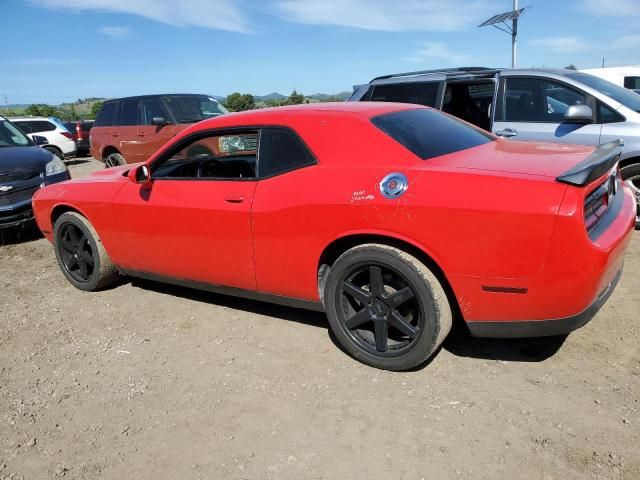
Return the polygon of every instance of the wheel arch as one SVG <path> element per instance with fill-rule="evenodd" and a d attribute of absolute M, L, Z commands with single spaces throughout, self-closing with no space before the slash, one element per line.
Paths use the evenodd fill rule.
<path fill-rule="evenodd" d="M 64 203 L 59 203 L 52 208 L 50 216 L 52 231 L 55 223 L 62 214 L 70 212 L 74 212 L 77 213 L 85 218 L 90 222 L 89 217 L 80 209 L 73 205 Z"/>
<path fill-rule="evenodd" d="M 115 146 L 109 145 L 102 150 L 102 158 L 103 160 L 110 155 L 114 153 L 117 153 L 121 155 L 121 153 Z"/>
<path fill-rule="evenodd" d="M 62 156 L 63 154 L 61 148 L 54 144 L 47 144 L 42 146 L 42 148 L 46 150 L 55 150 L 61 154 Z"/>
<path fill-rule="evenodd" d="M 344 235 L 335 239 L 324 248 L 319 258 L 317 266 L 318 284 L 318 292 L 322 302 L 324 298 L 324 288 L 330 268 L 340 255 L 352 248 L 359 245 L 371 243 L 381 244 L 399 249 L 415 257 L 428 267 L 440 282 L 446 294 L 454 316 L 454 321 L 462 320 L 462 316 L 456 296 L 450 283 L 443 269 L 433 255 L 421 246 L 410 240 L 383 233 L 353 233 Z"/>

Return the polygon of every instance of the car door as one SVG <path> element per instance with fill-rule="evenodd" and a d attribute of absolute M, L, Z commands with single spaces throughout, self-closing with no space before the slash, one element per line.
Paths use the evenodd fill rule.
<path fill-rule="evenodd" d="M 562 82 L 544 77 L 530 76 L 503 76 L 500 81 L 499 92 L 492 131 L 498 136 L 520 140 L 527 140 L 579 144 L 597 145 L 599 141 L 601 125 L 596 123 L 572 123 L 564 121 L 564 114 L 570 105 L 585 104 L 593 108 L 593 98 L 585 93 Z"/>
<path fill-rule="evenodd" d="M 128 253 L 121 267 L 157 275 L 246 289 L 255 289 L 251 220 L 251 207 L 256 184 L 257 131 L 247 131 L 228 135 L 212 132 L 194 134 L 170 149 L 158 158 L 151 166 L 152 183 L 149 189 L 128 181 L 113 199 L 113 212 L 124 247 Z M 240 138 L 241 142 L 232 140 Z"/>
<path fill-rule="evenodd" d="M 139 161 L 145 161 L 154 153 L 169 141 L 177 132 L 169 114 L 159 97 L 150 97 L 146 98 L 142 98 L 140 104 L 140 123 L 137 128 Z M 163 118 L 167 123 L 165 124 L 154 125 L 152 122 L 154 118 L 158 119 Z"/>
<path fill-rule="evenodd" d="M 128 163 L 133 163 L 142 161 L 140 152 L 137 128 L 140 116 L 139 109 L 140 100 L 136 97 L 122 99 L 118 102 L 119 106 L 116 116 L 116 120 L 111 130 L 111 137 L 116 147 Z"/>

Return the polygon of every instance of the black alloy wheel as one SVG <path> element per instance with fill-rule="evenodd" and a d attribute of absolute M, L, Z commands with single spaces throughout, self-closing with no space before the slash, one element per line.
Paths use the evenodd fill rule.
<path fill-rule="evenodd" d="M 67 223 L 59 232 L 60 255 L 62 260 L 63 267 L 72 278 L 79 282 L 88 282 L 93 274 L 95 263 L 94 253 L 88 238 L 80 228 L 73 224 Z"/>
<path fill-rule="evenodd" d="M 345 351 L 358 360 L 373 367 L 389 370 L 407 370 L 422 364 L 435 352 L 449 333 L 452 323 L 452 314 L 447 295 L 439 279 L 425 264 L 407 252 L 391 246 L 371 243 L 359 245 L 347 250 L 329 267 L 325 282 L 320 281 L 323 302 L 331 328 L 337 341 Z"/>
<path fill-rule="evenodd" d="M 342 282 L 341 295 L 341 307 L 338 312 L 352 339 L 362 348 L 378 355 L 401 353 L 403 349 L 411 346 L 418 336 L 423 324 L 425 314 L 416 299 L 416 295 L 406 279 L 398 272 L 387 266 L 379 265 L 366 265 L 357 267 L 347 274 L 347 278 Z"/>

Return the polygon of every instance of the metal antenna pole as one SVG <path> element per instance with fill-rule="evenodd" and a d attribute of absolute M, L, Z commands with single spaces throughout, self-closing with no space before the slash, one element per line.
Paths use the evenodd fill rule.
<path fill-rule="evenodd" d="M 517 41 L 517 37 L 518 17 L 512 19 L 512 58 L 511 67 L 514 68 L 516 67 L 516 59 Z M 518 0 L 513 0 L 513 11 L 518 11 Z"/>

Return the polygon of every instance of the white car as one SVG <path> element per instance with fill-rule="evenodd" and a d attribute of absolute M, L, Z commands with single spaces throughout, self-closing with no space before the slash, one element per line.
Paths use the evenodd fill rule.
<path fill-rule="evenodd" d="M 54 118 L 40 117 L 21 117 L 17 118 L 10 118 L 9 120 L 20 128 L 26 134 L 31 138 L 35 135 L 45 137 L 48 143 L 42 146 L 61 159 L 67 159 L 76 156 L 77 147 L 72 135 L 66 128 Z"/>

